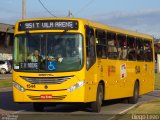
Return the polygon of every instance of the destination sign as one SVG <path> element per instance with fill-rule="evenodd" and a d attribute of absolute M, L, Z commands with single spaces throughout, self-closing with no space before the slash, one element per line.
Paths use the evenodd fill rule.
<path fill-rule="evenodd" d="M 38 20 L 36 21 L 32 21 L 20 22 L 18 28 L 19 31 L 35 30 L 77 30 L 78 28 L 78 21 L 72 20 L 48 20 L 50 21 L 46 20 L 42 20 L 38 21 Z"/>
<path fill-rule="evenodd" d="M 38 70 L 38 62 L 21 62 L 20 65 L 20 69 L 25 70 Z"/>

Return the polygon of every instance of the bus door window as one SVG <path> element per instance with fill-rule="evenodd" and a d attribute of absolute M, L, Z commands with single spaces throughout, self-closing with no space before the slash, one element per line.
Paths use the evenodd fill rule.
<path fill-rule="evenodd" d="M 117 33 L 107 32 L 107 36 L 108 46 L 108 51 L 107 49 L 108 53 L 108 58 L 111 59 L 117 59 L 118 57 L 117 44 L 116 34 Z"/>
<path fill-rule="evenodd" d="M 135 38 L 133 37 L 127 36 L 127 41 L 128 55 L 127 56 L 128 60 L 136 60 L 136 56 L 135 43 Z"/>
<path fill-rule="evenodd" d="M 86 26 L 86 48 L 87 62 L 87 70 L 94 64 L 96 59 L 95 58 L 95 43 L 94 39 L 95 41 L 94 36 L 94 32 L 93 28 Z"/>
<path fill-rule="evenodd" d="M 136 40 L 136 46 L 137 56 L 137 60 L 140 61 L 144 61 L 144 49 L 143 40 L 139 38 Z"/>
<path fill-rule="evenodd" d="M 118 49 L 118 53 L 119 57 L 118 55 L 119 59 L 124 59 L 122 60 L 126 59 L 127 53 L 127 46 L 126 35 L 119 34 L 117 35 Z"/>
<path fill-rule="evenodd" d="M 152 54 L 152 46 L 151 41 L 145 40 L 144 43 L 144 49 L 145 61 L 152 61 L 152 57 L 153 59 Z"/>
<path fill-rule="evenodd" d="M 107 39 L 105 31 L 101 30 L 96 30 L 96 45 L 97 57 L 100 58 L 107 58 L 107 48 L 106 50 L 107 46 L 107 41 L 106 37 Z"/>

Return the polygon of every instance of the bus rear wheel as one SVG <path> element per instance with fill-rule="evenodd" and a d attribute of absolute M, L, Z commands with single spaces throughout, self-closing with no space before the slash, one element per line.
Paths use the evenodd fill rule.
<path fill-rule="evenodd" d="M 137 81 L 134 86 L 133 96 L 128 99 L 128 103 L 134 104 L 138 102 L 139 94 L 139 83 Z"/>
<path fill-rule="evenodd" d="M 91 108 L 93 112 L 100 112 L 102 103 L 103 101 L 103 95 L 104 95 L 103 91 L 103 87 L 100 83 L 98 86 L 96 98 L 96 101 L 91 103 Z"/>
<path fill-rule="evenodd" d="M 40 112 L 44 110 L 44 104 L 42 103 L 33 103 L 33 107 L 35 111 L 39 111 Z"/>

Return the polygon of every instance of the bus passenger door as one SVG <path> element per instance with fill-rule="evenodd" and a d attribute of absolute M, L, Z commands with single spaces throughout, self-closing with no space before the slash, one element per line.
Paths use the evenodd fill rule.
<path fill-rule="evenodd" d="M 97 80 L 96 65 L 95 66 L 96 61 L 95 48 L 95 41 L 94 32 L 93 28 L 89 27 L 90 26 L 85 26 L 86 30 L 86 70 L 87 68 L 86 73 L 86 87 L 85 92 L 86 90 L 85 94 L 86 98 L 85 96 L 86 101 L 85 99 L 86 102 L 91 101 L 95 101 L 96 99 L 96 95 L 97 89 L 96 84 L 97 86 Z"/>

